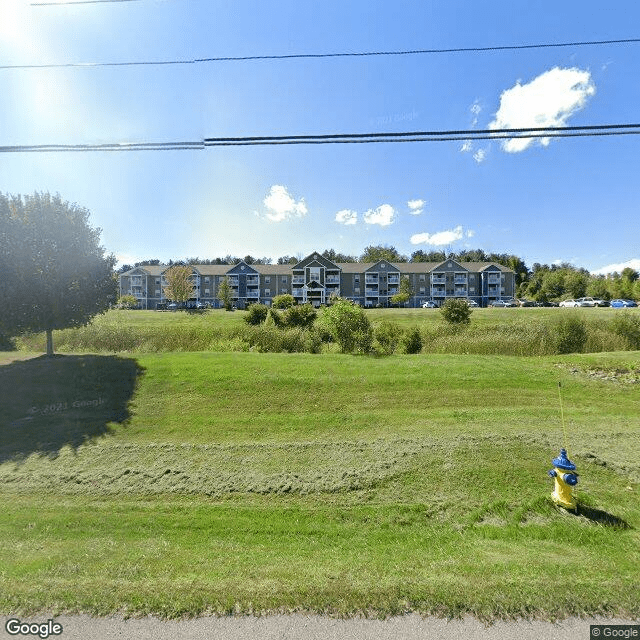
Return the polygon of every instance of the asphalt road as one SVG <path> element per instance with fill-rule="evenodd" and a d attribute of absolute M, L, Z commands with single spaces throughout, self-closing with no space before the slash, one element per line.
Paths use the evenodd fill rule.
<path fill-rule="evenodd" d="M 62 632 L 49 638 L 67 640 L 318 640 L 590 640 L 590 625 L 635 625 L 637 635 L 601 633 L 600 637 L 640 637 L 640 621 L 601 619 L 569 619 L 555 623 L 535 621 L 500 622 L 487 626 L 471 617 L 450 621 L 432 617 L 423 618 L 415 614 L 383 620 L 357 619 L 337 619 L 314 615 L 277 615 L 261 617 L 207 617 L 178 621 L 162 621 L 151 617 L 124 620 L 120 617 L 94 618 L 87 616 L 52 616 L 44 614 L 34 617 L 1 617 L 0 638 L 35 639 L 46 635 L 37 633 L 21 634 L 10 634 L 6 626 L 8 620 L 17 618 L 21 624 L 45 624 L 49 618 L 62 627 Z"/>

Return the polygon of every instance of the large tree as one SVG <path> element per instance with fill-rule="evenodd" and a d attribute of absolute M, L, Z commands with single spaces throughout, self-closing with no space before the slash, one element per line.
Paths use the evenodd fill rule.
<path fill-rule="evenodd" d="M 193 272 L 192 268 L 184 265 L 174 265 L 165 271 L 163 275 L 167 283 L 163 290 L 166 298 L 179 303 L 186 303 L 189 299 L 195 295 L 195 291 L 194 284 L 192 280 Z"/>
<path fill-rule="evenodd" d="M 52 196 L 48 193 L 35 193 L 28 196 L 0 195 L 0 298 L 3 302 L 0 311 L 0 333 L 11 337 L 29 331 L 45 331 L 47 339 L 46 355 L 53 355 L 53 330 L 85 325 L 96 315 L 107 310 L 116 300 L 117 284 L 113 276 L 116 256 L 106 254 L 100 243 L 100 230 L 89 225 L 89 210 L 65 201 L 58 195 Z"/>

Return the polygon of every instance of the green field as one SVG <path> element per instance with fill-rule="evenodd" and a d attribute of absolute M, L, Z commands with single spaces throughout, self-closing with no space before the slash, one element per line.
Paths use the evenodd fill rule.
<path fill-rule="evenodd" d="M 301 610 L 347 614 L 387 615 L 411 610 L 449 616 L 471 613 L 484 619 L 602 614 L 640 616 L 640 468 L 639 409 L 640 352 L 624 352 L 537 357 L 430 354 L 376 358 L 331 354 L 192 353 L 80 354 L 45 358 L 18 351 L 0 356 L 0 496 L 5 507 L 0 518 L 0 611 L 9 614 L 73 611 L 162 615 Z M 558 384 L 562 382 L 562 401 L 570 457 L 578 464 L 580 510 L 576 516 L 552 506 L 547 472 L 564 441 Z M 142 322 L 192 322 L 183 314 L 134 314 Z M 241 314 L 219 315 L 230 323 Z"/>

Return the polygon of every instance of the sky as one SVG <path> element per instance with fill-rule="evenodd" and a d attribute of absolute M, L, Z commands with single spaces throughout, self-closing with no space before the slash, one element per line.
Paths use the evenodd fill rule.
<path fill-rule="evenodd" d="M 225 137 L 487 129 L 639 123 L 640 43 L 447 53 L 204 62 L 183 64 L 23 68 L 27 65 L 127 62 L 185 61 L 206 58 L 491 47 L 640 38 L 640 2 L 627 2 L 414 0 L 379 1 L 227 0 L 139 0 L 42 4 L 45 0 L 0 0 L 0 146 L 195 141 L 208 137 Z M 392 245 L 402 253 L 474 249 L 519 255 L 528 265 L 567 262 L 594 272 L 619 271 L 626 265 L 640 270 L 640 180 L 637 173 L 640 136 L 626 136 L 352 144 L 246 146 L 164 151 L 0 152 L 0 192 L 14 194 L 48 191 L 91 210 L 91 224 L 102 229 L 102 243 L 123 265 L 146 259 L 213 258 L 226 255 L 263 257 L 300 256 L 327 249 L 358 256 L 370 245 Z"/>

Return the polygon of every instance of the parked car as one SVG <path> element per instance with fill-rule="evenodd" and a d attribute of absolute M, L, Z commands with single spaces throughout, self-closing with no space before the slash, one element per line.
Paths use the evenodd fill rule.
<path fill-rule="evenodd" d="M 469 299 L 468 298 L 467 302 L 470 308 L 475 308 L 479 307 L 479 305 L 475 300 Z"/>
<path fill-rule="evenodd" d="M 174 302 L 170 303 L 169 303 L 166 308 L 169 310 L 174 311 L 178 309 L 178 304 Z"/>
<path fill-rule="evenodd" d="M 511 305 L 505 300 L 499 299 L 501 300 L 495 300 L 490 303 L 489 304 L 490 307 L 508 307 Z"/>
<path fill-rule="evenodd" d="M 518 301 L 520 307 L 532 307 L 536 306 L 536 302 L 526 299 L 521 299 Z"/>
<path fill-rule="evenodd" d="M 603 300 L 590 297 L 577 298 L 576 302 L 578 306 L 585 307 L 602 307 L 607 306 L 608 303 Z"/>
<path fill-rule="evenodd" d="M 572 299 L 568 299 L 560 302 L 559 305 L 561 307 L 576 307 L 580 306 L 576 300 Z"/>
<path fill-rule="evenodd" d="M 437 308 L 438 306 L 436 302 L 432 301 L 427 301 L 422 304 L 422 308 Z"/>
<path fill-rule="evenodd" d="M 636 301 L 625 299 L 615 299 L 610 301 L 610 306 L 614 308 L 618 308 L 637 307 Z"/>

